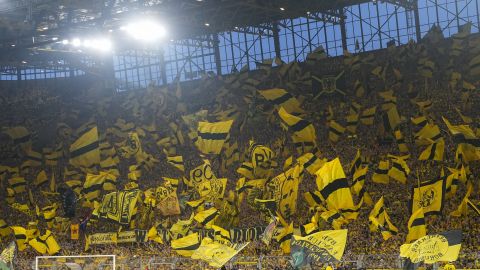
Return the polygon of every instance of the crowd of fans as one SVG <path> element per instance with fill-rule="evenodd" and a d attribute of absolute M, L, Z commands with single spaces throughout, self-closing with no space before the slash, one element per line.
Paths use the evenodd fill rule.
<path fill-rule="evenodd" d="M 344 62 L 349 56 L 323 59 L 313 63 L 299 63 L 296 74 L 282 74 L 280 66 L 247 73 L 232 74 L 225 77 L 208 76 L 189 86 L 173 84 L 166 87 L 166 107 L 154 112 L 143 108 L 137 114 L 124 104 L 131 102 L 132 96 L 141 96 L 158 87 L 151 85 L 150 89 L 117 94 L 111 97 L 52 95 L 47 89 L 1 89 L 1 120 L 2 127 L 25 126 L 31 131 L 34 148 L 52 147 L 62 141 L 67 146 L 71 141 L 60 139 L 56 129 L 58 123 L 66 123 L 74 129 L 94 117 L 101 133 L 121 118 L 139 125 L 155 121 L 160 138 L 166 134 L 170 122 L 181 123 L 181 116 L 204 109 L 212 112 L 219 108 L 225 109 L 231 104 L 237 105 L 242 117 L 237 118 L 240 123 L 248 113 L 246 125 L 240 132 L 239 125 L 234 125 L 229 137 L 239 143 L 242 159 L 250 138 L 275 150 L 274 143 L 285 136 L 272 105 L 257 95 L 253 105 L 244 103 L 243 97 L 256 93 L 244 88 L 245 78 L 258 81 L 257 89 L 284 88 L 303 102 L 302 106 L 306 113 L 304 118 L 314 123 L 317 134 L 317 143 L 323 158 L 330 160 L 339 156 L 346 173 L 359 148 L 370 160 L 371 168 L 366 181 L 366 188 L 374 202 L 384 195 L 388 213 L 400 232 L 385 242 L 380 233 L 369 232 L 368 215 L 372 208 L 363 205 L 358 218 L 344 227 L 348 229 L 348 238 L 343 262 L 334 266 L 349 269 L 356 267 L 392 268 L 398 266 L 399 247 L 405 242 L 412 185 L 416 186 L 418 180 L 430 180 L 439 177 L 442 167 L 454 166 L 455 145 L 441 120 L 442 116 L 457 124 L 462 122 L 456 109 L 475 120 L 470 125 L 474 130 L 480 128 L 480 96 L 477 90 L 472 91 L 465 100 L 461 83 L 452 86 L 451 73 L 456 72 L 462 74 L 462 78 L 477 86 L 478 78 L 471 74 L 467 64 L 479 50 L 480 38 L 470 35 L 462 39 L 462 54 L 451 56 L 453 39 L 442 39 L 433 44 L 426 39 L 420 44 L 410 44 L 362 54 L 360 59 L 366 59 L 358 71 Z M 412 172 L 406 185 L 393 181 L 386 185 L 373 183 L 370 178 L 376 164 L 388 154 L 398 153 L 397 144 L 379 126 L 382 121 L 377 114 L 374 126 L 359 125 L 355 135 L 344 134 L 336 144 L 328 140 L 327 117 L 343 122 L 352 102 L 359 102 L 365 109 L 382 102 L 376 93 L 392 89 L 398 98 L 397 105 L 400 115 L 404 118 L 401 127 L 411 154 L 408 164 Z M 151 258 L 165 258 L 168 263 L 179 257 L 167 244 L 148 243 L 92 246 L 90 251 L 84 253 L 84 239 L 71 241 L 69 227 L 53 233 L 62 248 L 61 255 L 98 254 L 115 254 L 127 269 L 138 269 L 140 259 L 145 267 Z M 434 233 L 455 229 L 463 230 L 462 250 L 457 265 L 467 268 L 480 267 L 480 224 L 480 217 L 473 214 L 458 218 L 449 214 L 459 206 L 467 188 L 461 184 L 455 198 L 445 199 L 443 215 L 426 217 L 428 233 Z M 413 143 L 413 126 L 408 119 L 420 115 L 417 105 L 410 101 L 413 92 L 418 100 L 432 100 L 432 105 L 427 114 L 434 122 L 442 127 L 442 134 L 446 140 L 444 162 L 428 162 L 416 160 L 422 149 Z M 261 263 L 264 269 L 288 269 L 288 257 L 274 257 L 284 256 L 274 240 L 269 247 L 259 241 L 250 243 L 239 255 L 249 259 L 235 258 L 227 267 L 234 269 L 256 269 L 259 258 L 264 258 Z M 138 183 L 141 190 L 158 186 L 164 181 L 160 177 L 182 178 L 183 174 L 165 161 L 164 155 L 154 140 L 147 136 L 141 139 L 144 150 L 159 160 L 152 171 L 144 171 Z M 333 93 L 316 98 L 319 89 L 310 83 L 311 75 L 337 74 L 345 70 L 343 90 L 347 94 Z M 303 197 L 303 192 L 316 190 L 315 177 L 305 174 L 299 189 L 297 211 L 292 219 L 296 227 L 310 222 L 311 214 Z M 12 209 L 6 201 L 6 179 L 2 179 L 0 194 L 0 217 L 10 225 L 26 226 L 28 222 L 37 219 Z M 243 202 L 239 215 L 239 227 L 266 226 L 268 218 Z M 1 165 L 14 166 L 21 164 L 22 156 L 6 135 L 1 136 Z M 186 173 L 203 162 L 197 149 L 189 142 L 177 146 L 176 154 L 183 155 Z M 240 163 L 230 167 L 224 172 L 220 169 L 221 157 L 212 157 L 210 161 L 217 176 L 227 178 L 227 190 L 234 189 L 239 176 L 236 170 Z M 58 186 L 62 186 L 64 168 L 69 158 L 63 158 L 56 167 L 31 168 L 25 176 L 30 186 L 40 169 L 46 169 L 48 174 L 55 173 Z M 170 225 L 180 218 L 187 218 L 192 211 L 184 203 L 189 199 L 179 194 L 183 212 L 179 217 L 161 217 L 158 212 L 148 225 L 159 223 Z M 31 248 L 18 253 L 15 260 L 18 269 L 30 269 L 37 253 Z M 479 185 L 477 179 L 480 173 L 478 162 L 472 162 L 469 166 L 474 187 L 470 200 L 480 202 Z M 417 60 L 426 56 L 436 64 L 432 76 L 422 76 L 417 70 Z M 90 233 L 118 231 L 118 224 L 101 220 L 84 231 Z M 121 159 L 118 168 L 122 175 L 118 182 L 118 188 L 128 183 L 127 174 L 132 161 Z M 209 268 L 203 263 L 180 259 L 174 264 L 179 269 Z M 77 204 L 77 216 L 71 219 L 72 223 L 80 223 L 92 211 Z M 42 206 L 60 197 L 47 197 L 36 189 L 33 194 L 37 203 Z M 362 81 L 366 94 L 357 98 L 353 89 L 356 80 Z M 385 78 L 380 78 L 370 72 L 377 66 L 386 67 Z M 280 173 L 285 157 L 277 155 L 276 162 L 281 165 L 274 173 Z M 4 248 L 14 237 L 1 238 L 0 248 Z M 286 146 L 292 154 L 297 155 L 290 141 Z M 17 201 L 27 203 L 27 196 L 16 196 Z M 169 264 L 143 269 L 168 269 Z M 402 79 L 395 78 L 394 69 L 401 71 Z M 240 86 L 231 83 L 233 77 L 241 81 Z M 41 230 L 47 226 L 42 220 L 38 225 Z M 227 90 L 227 94 L 221 99 L 216 98 Z M 325 222 L 323 229 L 332 229 Z M 57 216 L 63 216 L 60 209 Z"/>

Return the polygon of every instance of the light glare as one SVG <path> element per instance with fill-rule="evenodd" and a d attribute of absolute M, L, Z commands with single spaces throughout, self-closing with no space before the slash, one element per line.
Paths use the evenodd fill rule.
<path fill-rule="evenodd" d="M 158 23 L 154 21 L 150 21 L 144 20 L 146 21 L 141 21 L 132 23 L 120 28 L 120 29 L 125 31 L 136 40 L 140 40 L 148 42 L 156 41 L 166 36 L 166 31 L 164 27 Z"/>
<path fill-rule="evenodd" d="M 76 38 L 72 40 L 72 44 L 74 47 L 78 47 L 81 46 L 81 40 L 78 38 Z"/>

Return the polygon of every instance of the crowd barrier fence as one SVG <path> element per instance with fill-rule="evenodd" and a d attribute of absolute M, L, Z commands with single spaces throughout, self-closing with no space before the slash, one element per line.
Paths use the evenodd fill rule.
<path fill-rule="evenodd" d="M 191 269 L 216 269 L 209 267 L 207 263 L 203 261 L 177 257 L 173 258 L 159 257 L 137 258 L 117 259 L 117 270 L 167 270 L 174 269 L 178 270 Z M 345 255 L 341 262 L 333 265 L 334 269 L 340 268 L 343 269 L 402 269 L 403 259 L 396 254 L 374 255 L 360 254 L 358 255 Z M 288 269 L 290 256 L 237 256 L 228 262 L 225 266 L 226 269 L 259 270 L 279 270 Z M 480 269 L 480 251 L 472 253 L 462 253 L 459 258 L 454 264 L 457 269 Z M 312 264 L 312 269 L 320 269 L 325 265 L 317 264 Z M 434 264 L 433 269 L 440 269 L 440 264 Z"/>

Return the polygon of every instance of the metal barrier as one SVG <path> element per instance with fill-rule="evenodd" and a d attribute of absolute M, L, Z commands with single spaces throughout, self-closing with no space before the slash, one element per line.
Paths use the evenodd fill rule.
<path fill-rule="evenodd" d="M 203 261 L 186 258 L 153 257 L 135 258 L 117 259 L 117 270 L 169 270 L 173 269 L 177 270 L 192 269 L 214 269 Z M 374 255 L 368 254 L 359 254 L 357 255 L 345 255 L 342 261 L 332 265 L 335 269 L 340 267 L 344 269 L 402 269 L 403 259 L 396 254 L 387 254 L 383 255 L 379 254 Z M 282 269 L 289 265 L 290 256 L 237 256 L 228 262 L 224 268 L 231 270 L 235 269 L 250 270 L 254 270 L 275 269 L 275 267 Z M 461 254 L 459 258 L 455 263 L 456 269 L 480 269 L 480 252 L 473 253 Z M 318 269 L 326 265 L 318 264 L 312 264 L 312 269 Z M 440 264 L 434 264 L 432 269 L 440 269 Z"/>

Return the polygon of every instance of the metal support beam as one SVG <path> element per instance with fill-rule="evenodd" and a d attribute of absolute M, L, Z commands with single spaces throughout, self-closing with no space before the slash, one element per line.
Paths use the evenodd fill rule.
<path fill-rule="evenodd" d="M 417 42 L 420 42 L 421 38 L 420 20 L 418 6 L 418 0 L 416 0 L 414 4 L 414 14 L 415 24 L 416 34 Z"/>
<path fill-rule="evenodd" d="M 342 9 L 338 12 L 343 16 L 340 16 L 340 22 L 341 38 L 343 51 L 347 51 L 347 41 L 346 26 L 345 21 L 344 10 Z"/>
<path fill-rule="evenodd" d="M 273 36 L 274 40 L 275 54 L 277 58 L 281 59 L 280 41 L 279 36 L 279 29 L 278 22 L 274 22 L 273 27 Z"/>
<path fill-rule="evenodd" d="M 213 40 L 214 52 L 215 64 L 216 62 L 217 75 L 222 75 L 221 59 L 220 52 L 219 43 L 220 43 L 219 39 L 218 34 L 213 34 Z"/>
<path fill-rule="evenodd" d="M 159 50 L 159 57 L 160 73 L 162 81 L 162 85 L 166 85 L 167 83 L 166 65 L 165 58 L 165 51 L 163 48 Z"/>

